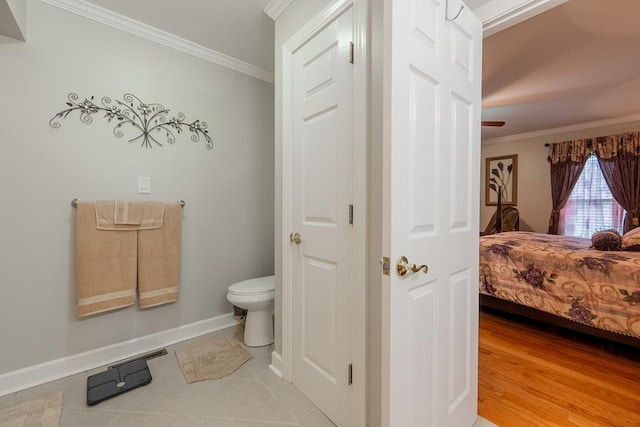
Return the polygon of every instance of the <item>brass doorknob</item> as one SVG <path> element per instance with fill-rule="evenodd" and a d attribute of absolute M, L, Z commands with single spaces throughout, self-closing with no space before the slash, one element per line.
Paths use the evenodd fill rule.
<path fill-rule="evenodd" d="M 290 242 L 297 244 L 300 244 L 301 242 L 301 238 L 300 234 L 296 232 L 297 233 L 291 233 L 290 236 Z"/>
<path fill-rule="evenodd" d="M 428 266 L 426 265 L 417 266 L 416 264 L 408 264 L 408 260 L 405 256 L 401 256 L 397 261 L 396 266 L 396 271 L 399 276 L 403 276 L 407 274 L 408 271 L 415 273 L 422 271 L 426 274 L 428 271 Z"/>

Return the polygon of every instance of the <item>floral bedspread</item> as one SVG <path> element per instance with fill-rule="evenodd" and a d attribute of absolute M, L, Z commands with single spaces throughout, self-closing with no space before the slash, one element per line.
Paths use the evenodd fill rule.
<path fill-rule="evenodd" d="M 526 232 L 507 232 L 480 237 L 480 270 L 479 285 L 480 293 L 489 295 L 531 307 L 598 328 L 640 338 L 640 252 L 602 251 L 590 249 L 591 241 L 586 239 Z"/>

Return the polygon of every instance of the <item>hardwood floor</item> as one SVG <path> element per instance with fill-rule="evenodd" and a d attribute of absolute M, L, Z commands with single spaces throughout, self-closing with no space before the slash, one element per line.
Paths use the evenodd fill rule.
<path fill-rule="evenodd" d="M 563 330 L 554 331 L 540 324 L 516 322 L 490 312 L 480 312 L 479 347 L 479 415 L 501 427 L 562 426 L 588 427 L 593 426 L 640 426 L 640 349 L 612 345 L 608 342 Z"/>

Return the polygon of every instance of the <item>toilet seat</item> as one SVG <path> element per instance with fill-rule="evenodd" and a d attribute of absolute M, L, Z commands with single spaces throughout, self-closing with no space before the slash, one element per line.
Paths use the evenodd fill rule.
<path fill-rule="evenodd" d="M 228 287 L 228 293 L 233 295 L 242 296 L 253 296 L 265 294 L 274 293 L 275 289 L 273 276 L 269 276 L 267 277 L 263 277 L 251 279 L 235 283 Z"/>

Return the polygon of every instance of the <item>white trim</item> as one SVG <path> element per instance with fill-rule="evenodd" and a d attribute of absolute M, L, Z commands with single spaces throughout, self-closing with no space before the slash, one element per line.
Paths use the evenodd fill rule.
<path fill-rule="evenodd" d="M 271 18 L 275 21 L 280 15 L 294 0 L 271 0 L 264 9 L 264 12 Z"/>
<path fill-rule="evenodd" d="M 293 91 L 291 74 L 293 54 L 316 34 L 350 7 L 354 6 L 354 25 L 353 29 L 355 50 L 353 85 L 354 166 L 353 170 L 354 235 L 353 269 L 354 273 L 352 339 L 353 345 L 352 352 L 355 380 L 352 386 L 352 419 L 349 425 L 360 427 L 366 424 L 366 327 L 367 227 L 367 154 L 368 76 L 367 72 L 368 56 L 367 34 L 368 24 L 367 0 L 338 0 L 321 11 L 289 39 L 282 47 L 282 237 L 282 354 L 278 360 L 273 357 L 276 353 L 272 354 L 272 370 L 279 364 L 279 370 L 285 380 L 292 382 L 293 330 L 292 316 L 293 304 L 292 274 L 293 260 L 293 248 L 289 241 L 288 233 L 292 230 L 292 107 L 292 97 Z"/>
<path fill-rule="evenodd" d="M 640 114 L 636 114 L 622 117 L 589 122 L 565 126 L 506 136 L 489 139 L 482 141 L 482 145 L 517 141 L 534 138 L 545 137 L 551 137 L 559 134 L 586 130 L 611 126 L 628 124 L 640 121 Z"/>
<path fill-rule="evenodd" d="M 272 355 L 272 360 L 270 366 L 269 364 L 269 368 L 277 377 L 281 378 L 283 377 L 282 372 L 282 357 L 275 351 L 273 351 L 271 357 Z"/>
<path fill-rule="evenodd" d="M 114 344 L 13 371 L 0 375 L 0 396 L 2 396 L 65 377 L 136 356 L 145 353 L 182 341 L 229 327 L 237 325 L 233 313 L 229 313 L 153 334 Z"/>
<path fill-rule="evenodd" d="M 76 14 L 92 20 L 177 50 L 185 53 L 225 67 L 273 84 L 274 80 L 274 73 L 265 69 L 257 67 L 164 31 L 100 7 L 82 0 L 40 0 L 40 1 Z"/>
<path fill-rule="evenodd" d="M 353 110 L 353 200 L 354 208 L 353 285 L 352 322 L 353 364 L 352 405 L 354 409 L 350 425 L 364 427 L 366 422 L 367 366 L 366 358 L 367 340 L 367 279 L 368 265 L 367 261 L 368 235 L 368 201 L 367 197 L 368 181 L 368 152 L 369 82 L 368 71 L 369 57 L 368 32 L 369 20 L 368 1 L 354 0 L 354 39 Z"/>
<path fill-rule="evenodd" d="M 493 0 L 473 11 L 483 24 L 483 37 L 487 37 L 505 29 L 566 2 L 567 0 L 521 0 L 517 1 L 511 0 Z"/>
<path fill-rule="evenodd" d="M 293 328 L 292 316 L 293 312 L 292 299 L 293 292 L 292 285 L 293 252 L 287 233 L 291 232 L 293 226 L 292 219 L 293 200 L 292 157 L 292 80 L 291 72 L 292 64 L 292 52 L 283 45 L 282 52 L 282 155 L 282 240 L 281 245 L 282 251 L 281 260 L 282 264 L 281 273 L 282 278 L 281 291 L 281 313 L 282 319 L 281 342 L 281 365 L 280 370 L 284 379 L 290 382 L 292 381 Z"/>

